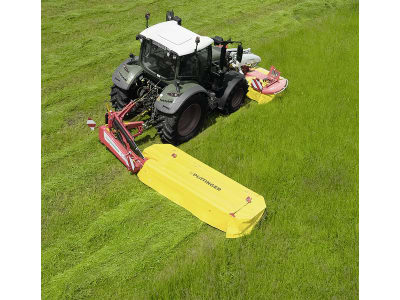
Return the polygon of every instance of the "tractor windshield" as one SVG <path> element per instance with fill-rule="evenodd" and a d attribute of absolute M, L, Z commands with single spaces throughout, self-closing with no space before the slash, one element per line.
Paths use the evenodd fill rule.
<path fill-rule="evenodd" d="M 176 60 L 176 56 L 171 53 L 165 49 L 162 48 L 155 44 L 150 41 L 144 41 L 144 43 L 141 54 L 142 58 L 142 64 L 146 69 L 159 75 L 167 79 L 171 79 L 175 77 Z"/>

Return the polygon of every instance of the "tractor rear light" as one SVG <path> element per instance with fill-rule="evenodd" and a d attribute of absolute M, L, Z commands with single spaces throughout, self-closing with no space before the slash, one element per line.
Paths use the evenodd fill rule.
<path fill-rule="evenodd" d="M 168 92 L 167 95 L 173 97 L 178 97 L 182 95 L 182 93 Z"/>

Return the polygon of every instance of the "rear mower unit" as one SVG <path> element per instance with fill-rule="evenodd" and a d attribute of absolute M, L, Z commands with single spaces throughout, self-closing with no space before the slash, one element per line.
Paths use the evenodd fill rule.
<path fill-rule="evenodd" d="M 248 234 L 261 218 L 266 207 L 264 198 L 194 158 L 170 144 L 153 144 L 141 152 L 135 142 L 135 138 L 143 132 L 143 121 L 129 122 L 123 122 L 124 116 L 137 105 L 133 100 L 120 112 L 109 111 L 106 115 L 106 125 L 101 126 L 99 130 L 99 140 L 133 173 L 137 173 L 139 179 L 144 183 L 177 204 L 183 207 L 204 222 L 225 232 L 227 238 L 235 238 Z M 137 133 L 131 134 L 130 130 L 135 130 Z"/>

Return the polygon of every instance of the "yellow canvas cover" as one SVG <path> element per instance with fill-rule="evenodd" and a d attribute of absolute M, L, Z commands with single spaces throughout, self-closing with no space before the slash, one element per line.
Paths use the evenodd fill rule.
<path fill-rule="evenodd" d="M 139 179 L 144 183 L 177 204 L 183 207 L 204 222 L 225 232 L 227 238 L 237 238 L 249 233 L 261 218 L 266 207 L 263 197 L 201 162 L 179 149 L 169 144 L 155 144 L 150 146 L 143 151 L 144 156 L 148 159 L 138 174 Z"/>

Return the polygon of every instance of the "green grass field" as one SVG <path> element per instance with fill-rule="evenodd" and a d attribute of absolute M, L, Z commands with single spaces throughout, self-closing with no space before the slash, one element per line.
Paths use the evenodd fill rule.
<path fill-rule="evenodd" d="M 149 299 L 231 299 L 358 299 L 358 3 L 353 1 L 314 0 L 304 1 L 248 1 L 246 5 L 239 1 L 195 1 L 172 4 L 168 1 L 90 1 L 42 0 L 42 295 L 44 299 Z M 102 124 L 113 71 L 130 52 L 139 53 L 135 37 L 144 27 L 144 13 L 151 11 L 151 24 L 164 20 L 166 10 L 172 9 L 182 18 L 184 26 L 202 35 L 230 37 L 241 40 L 263 59 L 262 67 L 275 65 L 289 81 L 289 88 L 269 104 L 259 105 L 252 101 L 231 116 L 211 115 L 203 132 L 180 148 L 263 196 L 267 205 L 268 216 L 249 236 L 233 240 L 225 239 L 225 234 L 203 223 L 183 209 L 144 185 L 98 142 L 97 132 L 90 132 L 85 123 L 89 116 Z M 143 134 L 138 143 L 142 149 L 160 140 L 153 129 Z"/>

